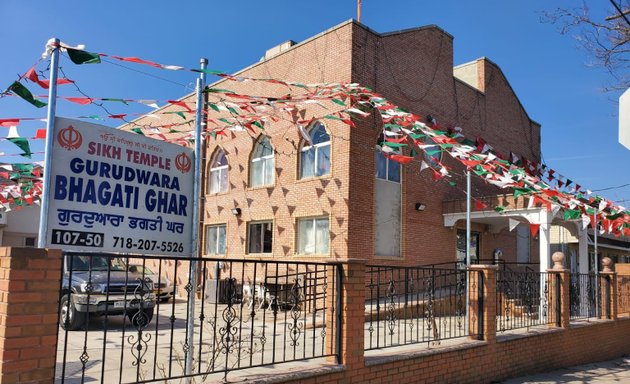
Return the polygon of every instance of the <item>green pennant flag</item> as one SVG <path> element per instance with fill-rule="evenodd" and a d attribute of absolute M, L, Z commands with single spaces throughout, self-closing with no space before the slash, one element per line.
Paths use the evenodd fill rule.
<path fill-rule="evenodd" d="M 580 218 L 581 214 L 582 213 L 578 210 L 574 210 L 568 209 L 564 211 L 564 220 L 575 220 Z"/>
<path fill-rule="evenodd" d="M 11 142 L 17 146 L 21 149 L 22 149 L 23 153 L 19 155 L 27 158 L 31 158 L 32 152 L 31 152 L 29 143 L 27 139 L 20 137 L 12 137 L 6 139 Z"/>
<path fill-rule="evenodd" d="M 346 105 L 342 100 L 336 99 L 332 98 L 334 99 L 331 99 L 331 101 L 337 104 L 344 106 L 346 106 Z"/>
<path fill-rule="evenodd" d="M 497 212 L 500 213 L 504 211 L 505 209 L 505 207 L 503 206 L 497 206 L 493 209 Z"/>
<path fill-rule="evenodd" d="M 79 65 L 82 64 L 97 64 L 102 62 L 98 54 L 85 51 L 81 50 L 78 50 L 70 48 L 66 48 L 68 55 L 72 62 Z"/>
<path fill-rule="evenodd" d="M 408 146 L 406 145 L 408 144 L 400 143 L 395 143 L 384 141 L 383 144 L 390 147 L 395 148 L 399 148 Z"/>
<path fill-rule="evenodd" d="M 137 134 L 145 136 L 144 135 L 144 134 L 141 129 L 140 127 L 134 127 L 136 128 L 132 128 L 131 131 L 135 132 Z"/>
<path fill-rule="evenodd" d="M 217 112 L 220 112 L 220 110 L 218 106 L 216 104 L 212 103 L 208 103 L 208 106 L 212 109 Z"/>
<path fill-rule="evenodd" d="M 32 94 L 25 86 L 20 83 L 16 81 L 10 86 L 8 90 L 14 93 L 21 98 L 30 103 L 38 108 L 44 107 L 48 104 L 34 98 Z"/>

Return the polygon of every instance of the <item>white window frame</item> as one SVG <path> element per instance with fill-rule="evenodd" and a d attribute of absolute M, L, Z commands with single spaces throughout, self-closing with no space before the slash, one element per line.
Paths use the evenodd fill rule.
<path fill-rule="evenodd" d="M 402 180 L 402 171 L 401 164 L 390 159 L 385 156 L 381 148 L 378 145 L 376 149 L 375 168 L 375 178 L 386 181 L 394 183 L 400 184 Z M 390 180 L 390 163 L 395 163 L 398 168 L 398 176 L 399 180 Z M 385 161 L 385 178 L 381 178 L 378 174 L 378 163 L 380 157 Z M 391 154 L 400 154 L 400 151 L 395 151 Z"/>
<path fill-rule="evenodd" d="M 330 251 L 330 221 L 328 216 L 323 216 L 319 217 L 311 217 L 298 219 L 297 224 L 297 254 L 304 255 L 328 255 Z M 301 224 L 306 222 L 310 222 L 313 224 L 311 226 L 312 232 L 305 236 L 311 236 L 311 241 L 314 246 L 314 250 L 311 252 L 301 249 L 302 237 L 306 235 L 300 230 Z M 318 221 L 326 221 L 327 240 L 327 244 L 322 244 L 318 246 L 317 239 L 317 235 Z M 325 250 L 321 248 L 325 246 Z"/>
<path fill-rule="evenodd" d="M 227 192 L 228 188 L 229 180 L 229 175 L 226 179 L 225 186 L 221 182 L 223 173 L 228 174 L 229 162 L 227 161 L 227 157 L 222 149 L 218 149 L 215 153 L 212 159 L 208 177 L 208 194 L 215 194 Z M 219 155 L 223 155 L 226 161 L 226 164 L 217 167 L 213 167 Z M 213 174 L 218 173 L 219 177 L 219 186 L 215 189 Z"/>
<path fill-rule="evenodd" d="M 271 154 L 258 157 L 253 157 L 250 164 L 250 187 L 258 187 L 270 185 L 274 185 L 274 181 L 273 177 L 274 175 L 275 161 L 275 157 L 273 147 L 268 137 L 263 137 L 257 141 L 256 145 L 254 149 L 254 154 L 259 151 L 259 147 L 263 145 L 263 141 L 267 142 L 271 148 Z M 263 167 L 261 168 L 262 176 L 261 178 L 262 182 L 261 184 L 253 184 L 254 178 L 253 176 L 254 168 L 253 164 L 258 162 L 263 162 Z M 271 173 L 271 183 L 265 183 L 265 181 L 268 177 Z"/>
<path fill-rule="evenodd" d="M 329 175 L 331 171 L 331 161 L 330 157 L 333 151 L 329 150 L 328 167 L 327 173 L 317 174 L 318 167 L 320 154 L 323 147 L 331 147 L 330 135 L 327 130 L 324 124 L 320 122 L 315 122 L 311 127 L 308 132 L 312 142 L 314 132 L 321 127 L 328 136 L 328 140 L 324 142 L 311 145 L 306 145 L 301 149 L 300 156 L 300 179 L 314 178 Z M 314 148 L 315 154 L 312 165 L 313 167 L 312 172 L 312 176 L 304 176 L 302 172 L 304 153 L 309 151 Z"/>
<path fill-rule="evenodd" d="M 226 224 L 215 224 L 211 225 L 206 225 L 206 241 L 205 254 L 210 255 L 225 255 L 226 250 L 227 246 L 227 229 Z M 212 246 L 215 252 L 210 252 L 210 243 L 209 245 L 210 231 L 215 229 L 217 232 L 216 237 L 217 241 Z M 220 228 L 224 228 L 223 235 L 223 240 L 224 248 L 222 253 L 219 252 L 220 236 Z"/>

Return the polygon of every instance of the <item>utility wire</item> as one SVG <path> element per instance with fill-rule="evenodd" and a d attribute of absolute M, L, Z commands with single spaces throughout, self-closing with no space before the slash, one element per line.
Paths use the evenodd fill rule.
<path fill-rule="evenodd" d="M 618 189 L 630 186 L 630 183 L 628 183 L 621 185 L 617 186 L 604 188 L 600 189 L 596 189 L 592 190 L 593 192 L 604 191 L 615 189 Z"/>

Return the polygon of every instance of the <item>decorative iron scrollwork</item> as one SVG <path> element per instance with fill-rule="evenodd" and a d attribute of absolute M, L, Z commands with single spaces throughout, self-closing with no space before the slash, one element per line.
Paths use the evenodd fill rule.
<path fill-rule="evenodd" d="M 291 340 L 290 343 L 291 346 L 299 346 L 299 340 L 303 327 L 303 322 L 299 320 L 302 314 L 302 303 L 304 300 L 304 296 L 302 291 L 302 287 L 299 283 L 298 279 L 295 279 L 290 291 L 290 298 L 291 307 L 290 312 L 291 322 L 287 326 L 290 332 L 289 336 Z"/>
<path fill-rule="evenodd" d="M 394 281 L 390 279 L 388 287 L 386 294 L 386 307 L 387 315 L 386 319 L 387 323 L 387 326 L 389 330 L 389 335 L 392 336 L 395 334 L 396 322 L 397 318 L 396 317 L 396 305 L 395 301 L 396 291 Z"/>

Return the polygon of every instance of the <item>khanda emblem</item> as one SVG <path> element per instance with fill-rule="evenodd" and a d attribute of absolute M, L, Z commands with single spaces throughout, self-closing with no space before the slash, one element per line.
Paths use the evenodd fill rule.
<path fill-rule="evenodd" d="M 176 156 L 175 163 L 176 168 L 183 173 L 187 173 L 191 170 L 192 162 L 191 158 L 185 153 L 180 153 L 180 154 Z"/>
<path fill-rule="evenodd" d="M 83 140 L 80 132 L 75 129 L 71 124 L 69 126 L 60 130 L 57 135 L 57 140 L 61 147 L 68 150 L 73 150 L 78 149 L 81 145 Z"/>

